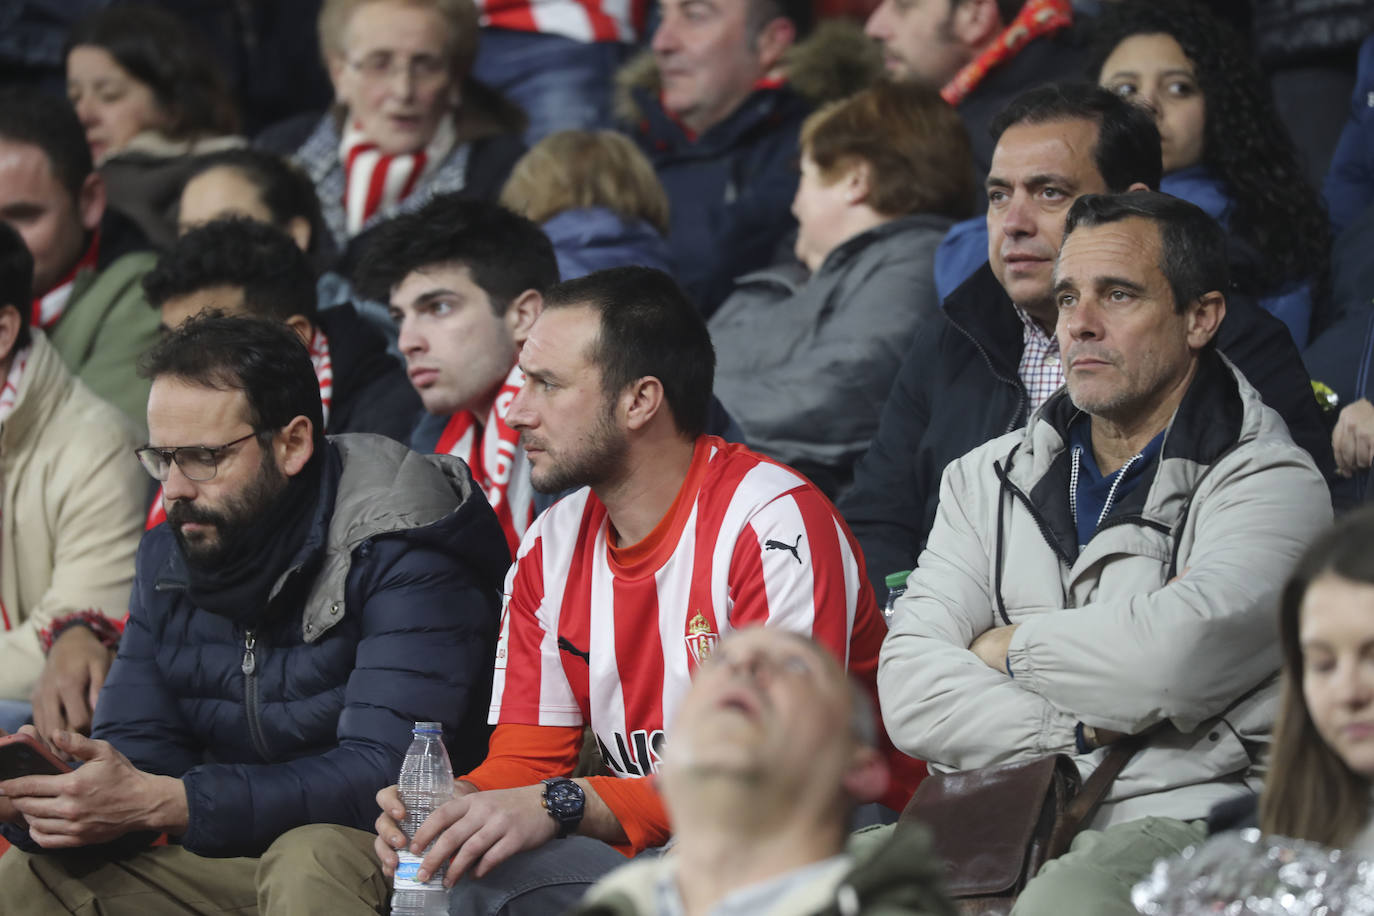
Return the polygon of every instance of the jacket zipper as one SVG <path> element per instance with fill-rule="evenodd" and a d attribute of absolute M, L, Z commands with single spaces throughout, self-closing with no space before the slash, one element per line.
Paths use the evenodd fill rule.
<path fill-rule="evenodd" d="M 988 353 L 982 345 L 972 334 L 956 321 L 951 318 L 950 323 L 969 340 L 982 357 L 988 369 L 995 379 L 1018 390 L 1020 397 L 1020 402 L 1017 409 L 1013 414 L 1004 430 L 1003 435 L 1012 431 L 1017 428 L 1019 418 L 1024 414 L 1028 413 L 1027 409 L 1029 405 L 1029 394 L 1023 383 L 1008 378 L 1000 373 L 994 365 Z"/>
<path fill-rule="evenodd" d="M 256 751 L 264 761 L 272 760 L 261 729 L 256 662 L 254 651 L 256 641 L 254 629 L 247 629 L 244 638 L 245 650 L 240 668 L 245 676 L 245 702 L 250 738 Z"/>
<path fill-rule="evenodd" d="M 1002 488 L 1023 504 L 1046 542 L 1057 556 L 1067 565 L 1070 563 L 1068 556 L 1050 530 L 1041 513 L 1028 496 L 1018 487 L 1010 481 L 1008 474 L 1011 465 L 1009 460 L 1007 468 L 1003 469 L 999 463 L 994 462 L 994 469 Z"/>

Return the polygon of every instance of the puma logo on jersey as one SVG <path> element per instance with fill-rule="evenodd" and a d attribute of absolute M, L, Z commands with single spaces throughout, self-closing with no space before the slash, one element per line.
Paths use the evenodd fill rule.
<path fill-rule="evenodd" d="M 770 539 L 765 542 L 765 550 L 783 550 L 791 552 L 799 564 L 803 563 L 800 558 L 798 548 L 802 537 L 799 533 L 793 546 L 777 540 Z"/>
<path fill-rule="evenodd" d="M 589 653 L 579 649 L 570 641 L 564 637 L 558 637 L 558 645 L 560 649 L 582 659 L 585 663 L 590 664 L 590 657 Z"/>

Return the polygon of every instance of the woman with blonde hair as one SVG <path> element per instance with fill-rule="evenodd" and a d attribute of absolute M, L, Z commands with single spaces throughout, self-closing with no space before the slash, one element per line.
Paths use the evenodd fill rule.
<path fill-rule="evenodd" d="M 620 266 L 646 266 L 672 273 L 671 254 L 665 239 L 669 223 L 669 201 L 649 162 L 629 139 L 613 131 L 566 130 L 552 134 L 535 145 L 516 164 L 501 196 L 501 204 L 540 225 L 553 244 L 562 280 L 570 280 L 601 269 Z"/>
<path fill-rule="evenodd" d="M 800 225 L 795 250 L 798 260 L 739 277 L 732 294 L 708 322 L 717 353 L 716 393 L 755 448 L 808 474 L 833 497 L 851 481 L 853 466 L 876 431 L 883 403 L 917 328 L 940 311 L 932 274 L 934 251 L 952 223 L 970 212 L 974 194 L 969 141 L 959 115 L 931 88 L 882 82 L 811 114 L 801 130 L 801 178 L 792 209 Z"/>
<path fill-rule="evenodd" d="M 326 226 L 344 257 L 344 271 L 360 257 L 358 237 L 385 218 L 419 208 L 435 195 L 460 190 L 474 197 L 496 198 L 513 162 L 523 151 L 524 115 L 520 110 L 469 76 L 479 40 L 479 17 L 472 0 L 325 0 L 318 19 L 321 50 L 336 94 L 336 105 L 325 116 L 294 119 L 267 131 L 258 142 L 267 149 L 290 155 L 314 182 Z"/>

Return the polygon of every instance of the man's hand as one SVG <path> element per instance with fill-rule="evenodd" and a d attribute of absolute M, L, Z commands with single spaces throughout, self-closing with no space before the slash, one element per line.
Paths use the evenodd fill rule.
<path fill-rule="evenodd" d="M 61 753 L 86 763 L 74 772 L 53 776 L 27 776 L 0 782 L 0 791 L 27 820 L 32 838 L 44 848 L 78 847 L 109 841 L 130 832 L 145 829 L 184 833 L 188 816 L 184 786 L 180 780 L 141 772 L 108 742 L 91 739 L 71 732 L 54 732 L 50 743 Z"/>
<path fill-rule="evenodd" d="M 397 784 L 381 789 L 375 797 L 381 813 L 374 824 L 378 837 L 374 842 L 374 848 L 384 873 L 388 878 L 393 877 L 398 860 L 395 850 L 405 848 L 409 843 L 400 826 L 406 815 Z M 454 788 L 454 798 L 462 797 L 479 791 L 473 784 L 455 779 Z"/>
<path fill-rule="evenodd" d="M 22 817 L 14 806 L 13 802 L 9 798 L 0 797 L 0 823 L 9 823 L 22 822 Z M 6 736 L 10 733 L 0 727 L 0 737 Z"/>
<path fill-rule="evenodd" d="M 69 626 L 53 644 L 43 670 L 31 696 L 34 710 L 34 722 L 40 736 L 49 735 L 55 731 L 68 730 L 89 733 L 96 699 L 113 660 L 114 653 L 104 646 L 91 630 L 84 626 Z"/>
<path fill-rule="evenodd" d="M 1374 405 L 1367 399 L 1360 399 L 1344 407 L 1340 412 L 1332 440 L 1338 471 L 1341 476 L 1349 477 L 1358 471 L 1369 468 L 1374 461 Z"/>
<path fill-rule="evenodd" d="M 969 649 L 990 667 L 1004 674 L 1008 673 L 1007 666 L 1007 658 L 1010 641 L 1018 625 L 996 627 L 986 631 L 975 638 Z"/>
<path fill-rule="evenodd" d="M 542 805 L 543 786 L 538 784 L 519 788 L 473 792 L 451 800 L 436 810 L 416 832 L 410 843 L 410 850 L 418 855 L 433 841 L 433 847 L 425 854 L 416 878 L 425 881 L 451 858 L 444 884 L 450 888 L 470 869 L 475 877 L 481 877 L 514 854 L 540 846 L 556 837 L 556 823 Z M 389 851 L 391 859 L 390 866 L 394 870 L 395 854 Z M 383 839 L 389 835 L 379 831 Z"/>

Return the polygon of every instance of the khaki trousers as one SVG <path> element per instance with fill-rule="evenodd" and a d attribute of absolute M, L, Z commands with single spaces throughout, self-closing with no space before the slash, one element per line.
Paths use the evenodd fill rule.
<path fill-rule="evenodd" d="M 0 914 L 7 916 L 48 916 L 65 913 L 83 916 L 215 916 L 226 913 L 238 916 L 343 916 L 387 913 L 389 888 L 372 851 L 373 834 L 335 825 L 310 825 L 287 832 L 259 858 L 205 858 L 175 846 L 151 848 L 117 859 L 80 851 L 32 855 L 13 848 L 0 857 Z"/>
<path fill-rule="evenodd" d="M 1112 826 L 1102 831 L 1085 830 L 1075 838 L 1068 852 L 1043 866 L 1040 872 L 1029 882 L 1012 910 L 1012 916 L 1136 916 L 1137 911 L 1130 901 L 1132 887 L 1147 876 L 1157 859 L 1178 854 L 1188 847 L 1206 840 L 1205 821 L 1187 822 L 1170 818 L 1148 817 Z"/>

